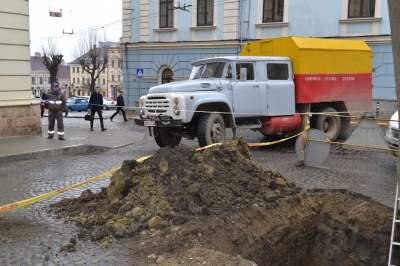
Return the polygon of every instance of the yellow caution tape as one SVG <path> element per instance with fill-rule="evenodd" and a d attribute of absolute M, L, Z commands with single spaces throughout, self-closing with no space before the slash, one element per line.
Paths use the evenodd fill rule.
<path fill-rule="evenodd" d="M 222 144 L 223 143 L 214 143 L 207 146 L 204 146 L 196 149 L 196 151 L 199 151 L 204 150 L 210 148 L 214 146 L 218 146 Z"/>
<path fill-rule="evenodd" d="M 309 141 L 320 142 L 334 144 L 348 146 L 358 147 L 363 148 L 379 150 L 385 151 L 398 152 L 400 151 L 398 150 L 387 148 L 383 148 L 379 147 L 369 146 L 357 144 L 347 143 L 335 142 L 331 141 L 328 139 L 324 141 L 325 140 L 321 140 L 309 139 Z"/>
<path fill-rule="evenodd" d="M 304 131 L 301 132 L 292 136 L 282 139 L 270 142 L 258 143 L 250 143 L 247 145 L 251 147 L 266 146 L 272 145 L 286 141 L 293 138 L 297 137 L 302 134 L 306 132 L 310 127 L 308 126 L 306 126 Z"/>
<path fill-rule="evenodd" d="M 86 184 L 115 173 L 115 172 L 121 168 L 119 167 L 112 170 L 79 183 L 69 186 L 47 193 L 28 199 L 6 205 L 0 207 L 0 213 L 2 213 L 17 209 L 18 208 L 29 205 L 36 202 L 59 194 L 69 190 Z M 294 135 L 287 138 L 282 139 L 270 142 L 258 143 L 249 143 L 248 146 L 252 147 L 267 146 L 272 145 L 283 142 L 296 137 L 306 132 L 311 127 L 308 125 L 306 125 L 304 131 Z M 325 141 L 309 139 L 307 138 L 308 141 L 325 142 L 333 144 L 337 144 L 353 146 L 376 149 L 398 152 L 398 150 L 389 149 L 376 147 L 366 146 L 355 144 L 350 144 L 335 142 L 331 142 L 329 139 Z M 198 148 L 196 151 L 200 151 L 215 146 L 221 145 L 223 143 L 215 143 L 210 145 Z M 152 156 L 152 155 L 135 160 L 139 163 L 141 163 Z"/>
<path fill-rule="evenodd" d="M 79 183 L 75 184 L 56 190 L 47 193 L 34 197 L 24 200 L 5 205 L 4 206 L 0 206 L 0 213 L 2 213 L 17 209 L 31 204 L 50 197 L 60 194 L 69 190 L 97 180 L 113 174 L 122 167 L 119 167 L 114 169 Z M 152 156 L 148 156 L 135 160 L 139 163 L 141 163 L 147 159 Z"/>
<path fill-rule="evenodd" d="M 96 180 L 107 176 L 114 173 L 121 168 L 119 167 L 104 173 L 95 177 L 89 179 L 79 183 L 56 190 L 47 193 L 28 199 L 2 206 L 0 206 L 0 213 L 7 212 L 36 202 L 56 195 L 64 192 L 73 188 L 84 185 L 85 184 Z"/>

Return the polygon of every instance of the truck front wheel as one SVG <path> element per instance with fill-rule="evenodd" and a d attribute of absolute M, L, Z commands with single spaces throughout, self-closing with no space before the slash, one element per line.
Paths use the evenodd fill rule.
<path fill-rule="evenodd" d="M 203 114 L 199 120 L 198 129 L 198 142 L 200 147 L 206 146 L 215 143 L 223 143 L 225 140 L 225 123 L 223 118 L 221 114 L 215 113 L 209 114 Z"/>
<path fill-rule="evenodd" d="M 174 148 L 174 147 L 179 145 L 181 141 L 182 136 L 176 135 L 172 129 L 168 128 L 156 128 L 156 126 L 153 130 L 154 136 L 154 138 L 156 142 L 159 147 L 166 147 L 168 146 Z"/>
<path fill-rule="evenodd" d="M 337 111 L 333 108 L 329 107 L 325 107 L 327 108 L 324 108 L 320 111 L 322 114 L 317 115 L 313 116 L 311 123 L 312 127 L 324 132 L 330 141 L 335 141 L 339 135 L 341 128 L 341 122 L 340 117 L 336 116 L 331 116 L 328 114 L 324 114 L 325 113 L 330 113 L 334 115 L 337 115 Z"/>

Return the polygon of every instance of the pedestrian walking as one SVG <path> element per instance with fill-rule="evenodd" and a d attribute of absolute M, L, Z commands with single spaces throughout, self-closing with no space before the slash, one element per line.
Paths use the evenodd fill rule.
<path fill-rule="evenodd" d="M 89 100 L 89 106 L 87 111 L 90 112 L 93 117 L 93 118 L 90 123 L 91 127 L 91 131 L 93 131 L 93 123 L 96 112 L 97 113 L 99 117 L 102 130 L 103 131 L 107 130 L 104 126 L 102 113 L 103 111 L 103 97 L 101 93 L 100 94 L 100 90 L 99 86 L 96 86 L 95 88 L 95 92 L 92 93 Z"/>
<path fill-rule="evenodd" d="M 123 115 L 124 121 L 128 121 L 128 119 L 126 117 L 125 109 L 125 105 L 123 95 L 123 91 L 119 91 L 119 96 L 117 98 L 117 109 L 115 113 L 110 117 L 110 120 L 113 121 L 113 118 L 121 111 Z"/>
<path fill-rule="evenodd" d="M 42 95 L 42 99 L 46 101 L 48 108 L 48 139 L 53 139 L 54 134 L 55 120 L 57 120 L 58 136 L 58 140 L 65 140 L 64 135 L 63 111 L 66 107 L 66 100 L 64 94 L 60 91 L 58 82 L 54 82 L 50 91 L 46 93 L 45 91 Z"/>

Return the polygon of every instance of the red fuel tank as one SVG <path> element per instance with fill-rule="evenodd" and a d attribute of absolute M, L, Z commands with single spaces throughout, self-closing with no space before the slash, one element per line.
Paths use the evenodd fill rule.
<path fill-rule="evenodd" d="M 263 122 L 262 127 L 260 131 L 264 134 L 269 135 L 278 135 L 286 133 L 293 131 L 299 127 L 300 127 L 301 123 L 301 118 L 299 114 L 295 113 L 294 115 L 286 116 L 268 117 L 263 120 Z"/>

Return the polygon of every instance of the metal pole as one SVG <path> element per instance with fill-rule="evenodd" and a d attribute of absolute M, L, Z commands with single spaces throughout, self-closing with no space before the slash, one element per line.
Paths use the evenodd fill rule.
<path fill-rule="evenodd" d="M 379 100 L 376 104 L 376 118 L 379 118 Z"/>

